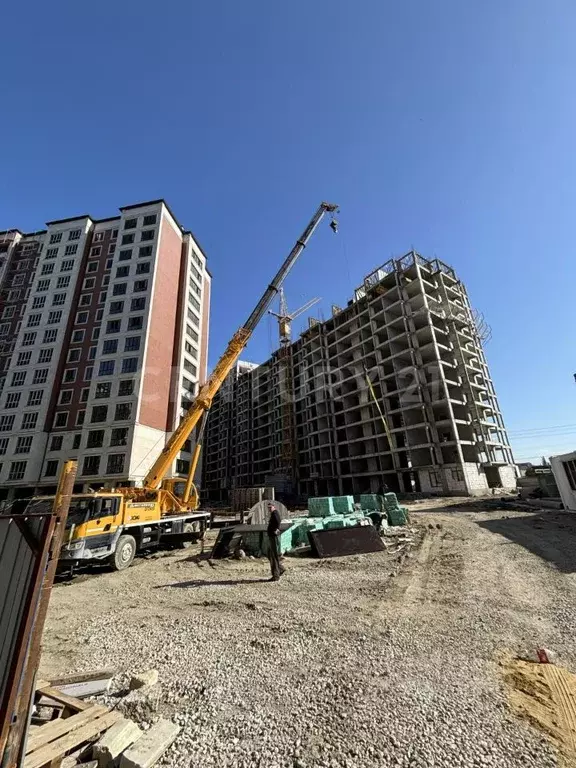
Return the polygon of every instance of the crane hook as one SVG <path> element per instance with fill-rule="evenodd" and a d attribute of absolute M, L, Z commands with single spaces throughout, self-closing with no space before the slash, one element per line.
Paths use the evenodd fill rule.
<path fill-rule="evenodd" d="M 334 233 L 337 233 L 338 231 L 338 223 L 336 219 L 335 218 L 331 218 L 333 219 L 330 222 L 330 226 Z"/>

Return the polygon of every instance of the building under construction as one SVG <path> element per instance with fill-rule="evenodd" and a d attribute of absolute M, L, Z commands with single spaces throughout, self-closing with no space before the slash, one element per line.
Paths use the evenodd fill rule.
<path fill-rule="evenodd" d="M 367 276 L 345 308 L 333 307 L 332 318 L 322 322 L 310 320 L 308 329 L 294 343 L 284 343 L 264 365 L 239 362 L 214 400 L 206 431 L 202 489 L 204 498 L 221 499 L 234 487 L 274 485 L 279 492 L 309 496 L 379 492 L 385 487 L 400 492 L 422 491 L 443 494 L 479 494 L 495 487 L 515 487 L 516 473 L 512 454 L 482 346 L 483 329 L 471 308 L 465 288 L 450 267 L 437 259 L 427 260 L 412 251 L 399 259 L 392 259 Z"/>

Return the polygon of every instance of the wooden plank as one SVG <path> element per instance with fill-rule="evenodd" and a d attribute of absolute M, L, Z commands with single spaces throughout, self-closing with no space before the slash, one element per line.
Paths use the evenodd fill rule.
<path fill-rule="evenodd" d="M 63 685 L 52 686 L 57 688 L 60 692 L 70 696 L 82 699 L 92 696 L 98 695 L 108 692 L 112 678 L 106 678 Z"/>
<path fill-rule="evenodd" d="M 91 721 L 79 728 L 42 747 L 26 756 L 23 768 L 40 768 L 56 758 L 65 754 L 81 744 L 94 738 L 118 721 L 123 716 L 118 712 L 107 712 L 106 714 Z"/>
<path fill-rule="evenodd" d="M 74 697 L 69 696 L 49 686 L 38 689 L 38 692 L 66 706 L 75 711 L 82 711 L 89 708 L 94 705 L 82 701 Z"/>
<path fill-rule="evenodd" d="M 93 672 L 73 674 L 52 678 L 45 684 L 55 687 L 97 680 L 102 680 L 112 678 L 116 673 L 116 671 L 111 669 L 101 669 Z"/>
<path fill-rule="evenodd" d="M 79 727 L 83 725 L 87 722 L 107 712 L 106 708 L 98 705 L 95 705 L 68 718 L 55 720 L 42 726 L 29 736 L 26 747 L 26 754 L 27 754 Z"/>

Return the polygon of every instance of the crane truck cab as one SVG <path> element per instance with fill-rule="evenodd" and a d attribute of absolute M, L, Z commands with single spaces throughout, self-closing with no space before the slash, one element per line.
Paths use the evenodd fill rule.
<path fill-rule="evenodd" d="M 106 561 L 116 570 L 123 570 L 129 567 L 139 551 L 170 542 L 177 544 L 202 538 L 209 523 L 210 515 L 207 511 L 166 512 L 157 494 L 149 494 L 149 499 L 133 498 L 117 491 L 102 491 L 100 492 L 72 495 L 60 557 L 60 563 L 65 566 L 73 566 L 92 561 Z M 54 497 L 38 497 L 32 498 L 26 510 L 26 514 L 51 510 L 54 503 Z"/>

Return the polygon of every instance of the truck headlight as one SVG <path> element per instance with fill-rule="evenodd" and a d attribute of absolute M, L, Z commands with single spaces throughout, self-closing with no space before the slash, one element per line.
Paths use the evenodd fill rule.
<path fill-rule="evenodd" d="M 78 541 L 76 542 L 72 542 L 66 545 L 65 549 L 69 551 L 76 551 L 82 549 L 84 545 L 84 541 Z"/>

